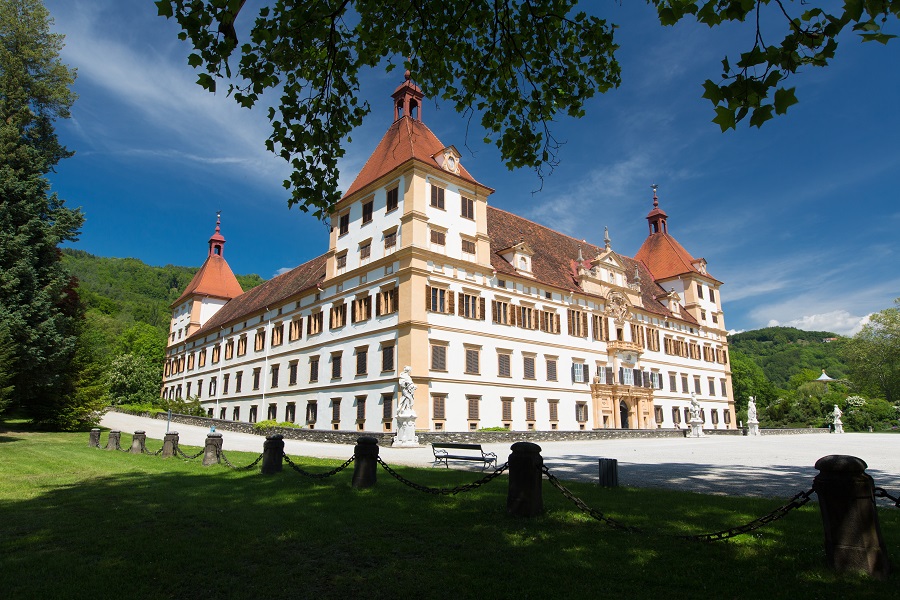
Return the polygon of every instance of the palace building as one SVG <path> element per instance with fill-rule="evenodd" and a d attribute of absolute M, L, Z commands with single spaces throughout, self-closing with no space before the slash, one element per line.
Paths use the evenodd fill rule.
<path fill-rule="evenodd" d="M 492 189 L 477 181 L 461 163 L 460 152 L 438 140 L 421 119 L 422 92 L 408 78 L 393 94 L 394 121 L 333 212 L 328 251 L 244 293 L 227 264 L 218 220 L 205 263 L 172 307 L 173 313 L 164 371 L 163 398 L 197 396 L 211 417 L 254 422 L 265 419 L 294 422 L 316 429 L 394 431 L 398 376 L 405 365 L 412 366 L 418 430 L 467 431 L 500 426 L 515 430 L 582 430 L 612 428 L 686 428 L 691 395 L 698 397 L 707 429 L 735 428 L 734 404 L 719 281 L 673 237 L 654 188 L 648 236 L 634 258 L 616 253 L 607 234 L 602 245 L 593 246 L 487 204 Z"/>

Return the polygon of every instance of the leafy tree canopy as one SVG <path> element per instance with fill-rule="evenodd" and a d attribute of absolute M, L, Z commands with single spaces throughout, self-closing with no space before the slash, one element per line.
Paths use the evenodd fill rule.
<path fill-rule="evenodd" d="M 890 404 L 900 404 L 900 297 L 895 302 L 895 306 L 870 315 L 870 320 L 846 345 L 844 355 L 850 366 L 851 375 L 864 391 L 882 396 Z"/>
<path fill-rule="evenodd" d="M 176 19 L 183 31 L 178 36 L 194 43 L 187 63 L 200 70 L 197 83 L 213 93 L 224 78 L 228 94 L 244 107 L 254 107 L 266 91 L 274 91 L 279 97 L 267 111 L 273 129 L 266 146 L 291 164 L 294 173 L 283 184 L 290 192 L 289 204 L 324 218 L 339 199 L 337 160 L 344 155 L 342 143 L 370 111 L 369 104 L 358 100 L 360 74 L 384 64 L 389 72 L 402 60 L 429 97 L 446 101 L 464 115 L 479 117 L 488 142 L 495 143 L 508 167 L 552 168 L 556 162 L 558 146 L 549 125 L 558 115 L 582 116 L 585 100 L 619 86 L 621 72 L 615 56 L 614 23 L 578 10 L 579 0 L 474 0 L 463 2 L 435 0 L 401 3 L 385 0 L 325 0 L 314 2 L 271 0 L 251 16 L 241 0 L 156 0 L 160 15 Z M 721 77 L 704 82 L 704 95 L 714 106 L 716 123 L 725 131 L 749 116 L 749 125 L 758 127 L 798 101 L 787 80 L 805 67 L 826 65 L 836 54 L 839 33 L 850 27 L 865 40 L 886 43 L 892 36 L 884 29 L 900 15 L 900 0 L 849 0 L 827 11 L 804 2 L 777 0 L 646 0 L 657 8 L 660 23 L 669 26 L 689 17 L 712 27 L 728 22 L 747 22 L 757 30 L 752 47 L 739 53 L 737 60 L 724 58 Z M 779 42 L 773 43 L 761 24 L 774 24 Z"/>

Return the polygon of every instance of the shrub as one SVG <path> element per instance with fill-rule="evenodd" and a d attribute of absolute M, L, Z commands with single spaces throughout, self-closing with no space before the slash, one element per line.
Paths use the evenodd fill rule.
<path fill-rule="evenodd" d="M 254 429 L 258 431 L 266 431 L 276 427 L 287 428 L 294 428 L 299 429 L 303 426 L 292 422 L 278 422 L 274 420 L 262 420 L 264 421 L 259 421 L 253 424 Z"/>

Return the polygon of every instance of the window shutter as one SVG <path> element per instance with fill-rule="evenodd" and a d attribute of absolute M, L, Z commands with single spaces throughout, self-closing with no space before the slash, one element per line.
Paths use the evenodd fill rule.
<path fill-rule="evenodd" d="M 573 317 L 573 313 L 571 309 L 567 309 L 567 318 L 568 334 L 571 335 L 573 334 L 573 328 L 574 330 L 573 324 L 574 320 Z"/>
<path fill-rule="evenodd" d="M 479 314 L 478 316 L 480 320 L 485 320 L 485 309 L 486 303 L 484 297 L 480 297 L 479 300 Z"/>
<path fill-rule="evenodd" d="M 574 363 L 573 362 L 571 369 L 571 374 L 572 382 L 574 383 L 577 381 L 576 376 L 576 367 Z"/>
<path fill-rule="evenodd" d="M 383 311 L 382 304 L 383 304 L 384 292 L 378 292 L 376 295 L 376 317 L 381 316 Z"/>
<path fill-rule="evenodd" d="M 554 316 L 555 322 L 555 329 L 554 333 L 559 333 L 560 329 L 561 329 L 560 318 L 559 314 L 555 314 Z"/>
<path fill-rule="evenodd" d="M 618 384 L 623 384 L 624 378 L 624 369 L 623 367 L 619 367 L 618 378 Z"/>
<path fill-rule="evenodd" d="M 431 312 L 432 308 L 432 295 L 431 286 L 426 285 L 425 289 L 426 297 L 426 310 Z"/>
<path fill-rule="evenodd" d="M 643 372 L 644 383 L 644 387 L 647 388 L 652 388 L 652 384 L 651 377 L 650 373 L 646 372 Z"/>
<path fill-rule="evenodd" d="M 351 313 L 350 317 L 351 323 L 356 323 L 358 319 L 357 318 L 357 311 L 358 303 L 356 298 L 351 303 Z"/>
<path fill-rule="evenodd" d="M 582 329 L 583 337 L 587 337 L 588 327 L 587 313 L 582 313 Z"/>
<path fill-rule="evenodd" d="M 510 302 L 509 307 L 509 313 L 510 320 L 509 324 L 513 326 L 517 326 L 517 319 L 518 307 L 513 305 Z"/>
<path fill-rule="evenodd" d="M 448 299 L 448 309 L 447 313 L 451 315 L 455 313 L 455 299 L 456 295 L 455 292 L 449 290 L 447 291 Z"/>
<path fill-rule="evenodd" d="M 365 317 L 367 320 L 371 318 L 371 313 L 372 305 L 371 296 L 367 296 L 364 301 L 365 307 Z"/>
<path fill-rule="evenodd" d="M 463 292 L 459 292 L 459 295 L 457 307 L 457 316 L 465 316 L 465 305 Z"/>
<path fill-rule="evenodd" d="M 592 338 L 594 341 L 598 341 L 600 336 L 599 325 L 599 317 L 596 315 L 592 315 Z"/>
<path fill-rule="evenodd" d="M 612 384 L 613 376 L 613 368 L 609 366 L 605 367 L 606 381 L 607 384 Z"/>

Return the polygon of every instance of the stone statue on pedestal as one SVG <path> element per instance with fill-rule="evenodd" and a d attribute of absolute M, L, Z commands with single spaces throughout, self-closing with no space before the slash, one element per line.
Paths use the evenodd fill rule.
<path fill-rule="evenodd" d="M 412 380 L 410 366 L 405 366 L 398 380 L 398 385 L 400 394 L 396 416 L 397 424 L 397 433 L 392 444 L 393 447 L 419 447 L 418 437 L 415 433 L 417 415 L 413 408 L 414 404 L 414 395 L 417 387 Z"/>
<path fill-rule="evenodd" d="M 757 409 L 754 397 L 750 395 L 748 403 L 748 434 L 751 436 L 760 436 L 759 427 L 759 423 L 757 417 Z"/>
<path fill-rule="evenodd" d="M 834 433 L 844 433 L 841 417 L 843 413 L 836 403 L 832 414 L 833 418 L 834 429 Z"/>
<path fill-rule="evenodd" d="M 703 430 L 703 420 L 701 416 L 701 411 L 700 404 L 696 397 L 695 393 L 691 393 L 690 420 L 690 433 L 689 437 L 696 437 L 694 438 L 704 437 Z"/>

